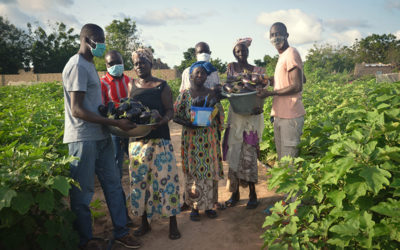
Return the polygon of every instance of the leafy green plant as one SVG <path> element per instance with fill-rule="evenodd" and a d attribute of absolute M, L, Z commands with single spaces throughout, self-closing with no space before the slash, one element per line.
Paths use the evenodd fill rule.
<path fill-rule="evenodd" d="M 284 207 L 280 201 L 271 209 L 272 214 L 266 217 L 264 225 L 266 230 L 262 237 L 268 249 L 300 249 L 342 248 L 350 249 L 359 248 L 397 249 L 400 245 L 400 89 L 400 83 L 386 84 L 376 84 L 374 80 L 367 81 L 363 80 L 345 84 L 326 81 L 305 86 L 303 98 L 307 113 L 301 145 L 300 157 L 292 161 L 282 160 L 277 167 L 270 170 L 269 188 L 276 188 L 277 192 L 288 193 L 288 199 L 297 195 L 297 200 L 289 205 Z"/>
<path fill-rule="evenodd" d="M 69 163 L 74 159 L 68 156 L 66 145 L 62 144 L 64 112 L 62 86 L 55 83 L 46 83 L 29 86 L 11 87 L 4 87 L 0 88 L 0 191 L 0 248 L 13 249 L 75 249 L 79 238 L 72 227 L 74 216 L 68 208 L 67 196 L 73 180 L 69 178 Z"/>

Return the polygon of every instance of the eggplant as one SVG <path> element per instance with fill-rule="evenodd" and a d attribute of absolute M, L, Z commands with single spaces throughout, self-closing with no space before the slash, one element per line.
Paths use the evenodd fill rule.
<path fill-rule="evenodd" d="M 248 82 L 244 84 L 244 88 L 249 90 L 250 91 L 256 91 L 256 86 L 252 84 L 249 82 Z"/>
<path fill-rule="evenodd" d="M 136 108 L 132 108 L 134 109 L 131 109 L 127 111 L 126 112 L 126 118 L 131 121 L 137 123 L 139 122 L 139 120 L 141 113 L 142 113 L 140 109 Z"/>
<path fill-rule="evenodd" d="M 139 115 L 139 119 L 138 124 L 149 124 L 151 119 L 151 112 L 142 112 L 140 116 Z"/>
<path fill-rule="evenodd" d="M 115 115 L 116 111 L 114 102 L 108 102 L 107 107 L 107 116 L 114 115 Z"/>
<path fill-rule="evenodd" d="M 158 110 L 153 109 L 152 111 L 151 109 L 151 116 L 150 123 L 155 123 L 159 122 L 162 118 L 158 111 Z"/>
<path fill-rule="evenodd" d="M 107 107 L 104 105 L 102 104 L 98 106 L 98 110 L 101 116 L 106 117 L 107 117 Z"/>

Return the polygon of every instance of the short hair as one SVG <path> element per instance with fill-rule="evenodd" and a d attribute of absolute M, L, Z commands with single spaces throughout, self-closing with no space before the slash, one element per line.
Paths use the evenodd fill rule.
<path fill-rule="evenodd" d="M 271 26 L 271 30 L 274 26 L 278 27 L 278 29 L 286 34 L 287 34 L 287 29 L 285 25 L 286 24 L 284 24 L 281 22 L 276 22 Z"/>
<path fill-rule="evenodd" d="M 83 26 L 80 33 L 80 38 L 81 40 L 86 37 L 91 37 L 99 35 L 102 33 L 104 33 L 103 29 L 99 26 L 95 24 L 89 23 Z"/>
<path fill-rule="evenodd" d="M 205 42 L 199 42 L 195 45 L 195 49 L 196 48 L 200 46 L 205 46 L 209 48 L 209 45 Z"/>
<path fill-rule="evenodd" d="M 105 58 L 106 57 L 112 54 L 119 56 L 122 58 L 122 57 L 121 53 L 116 50 L 110 50 L 105 54 Z"/>

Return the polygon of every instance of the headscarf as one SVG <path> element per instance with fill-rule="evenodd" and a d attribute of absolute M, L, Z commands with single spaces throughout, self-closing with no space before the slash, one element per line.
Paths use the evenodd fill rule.
<path fill-rule="evenodd" d="M 194 63 L 190 66 L 190 68 L 189 73 L 191 74 L 195 68 L 199 67 L 203 67 L 208 75 L 209 75 L 213 72 L 217 71 L 217 69 L 209 62 L 203 61 L 199 61 Z"/>
<path fill-rule="evenodd" d="M 239 44 L 243 44 L 248 48 L 251 44 L 252 40 L 253 39 L 248 37 L 246 38 L 241 38 L 236 41 L 233 47 L 233 49 Z"/>
<path fill-rule="evenodd" d="M 135 54 L 136 55 L 140 57 L 143 57 L 151 63 L 153 63 L 153 54 L 151 49 L 150 48 L 142 47 L 140 48 L 139 48 L 132 53 L 132 58 Z"/>

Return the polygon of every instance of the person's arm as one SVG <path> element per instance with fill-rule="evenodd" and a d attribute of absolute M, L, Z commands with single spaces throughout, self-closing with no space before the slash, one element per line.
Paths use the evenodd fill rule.
<path fill-rule="evenodd" d="M 295 67 L 287 73 L 289 73 L 289 80 L 291 83 L 290 85 L 284 88 L 272 91 L 268 91 L 265 89 L 257 89 L 258 93 L 257 94 L 259 97 L 264 98 L 270 96 L 283 96 L 292 95 L 302 91 L 302 80 L 303 74 L 301 70 L 297 67 Z"/>
<path fill-rule="evenodd" d="M 160 126 L 166 124 L 173 118 L 174 114 L 173 101 L 172 92 L 168 84 L 166 83 L 164 84 L 166 84 L 161 94 L 161 100 L 163 105 L 165 109 L 165 114 L 162 118 L 158 123 L 157 126 Z"/>
<path fill-rule="evenodd" d="M 71 99 L 71 112 L 74 117 L 90 122 L 105 125 L 109 125 L 116 126 L 124 130 L 128 130 L 136 127 L 135 123 L 132 122 L 126 119 L 115 120 L 106 118 L 99 115 L 88 110 L 84 108 L 83 103 L 85 95 L 85 92 L 81 91 L 72 91 L 68 93 L 70 93 Z"/>
<path fill-rule="evenodd" d="M 179 92 L 183 92 L 186 89 L 190 87 L 189 72 L 188 68 L 187 68 L 183 71 L 181 79 L 181 83 L 180 87 Z"/>

